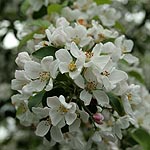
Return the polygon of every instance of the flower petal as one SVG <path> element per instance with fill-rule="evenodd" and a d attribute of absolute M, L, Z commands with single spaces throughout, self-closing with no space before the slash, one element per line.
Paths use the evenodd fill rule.
<path fill-rule="evenodd" d="M 52 96 L 54 97 L 48 97 L 47 100 L 47 105 L 51 108 L 59 107 L 60 103 L 59 98 L 56 96 Z"/>
<path fill-rule="evenodd" d="M 96 90 L 94 92 L 93 90 L 93 95 L 94 95 L 99 105 L 103 106 L 107 106 L 109 103 L 109 99 L 105 92 L 104 91 Z"/>
<path fill-rule="evenodd" d="M 55 55 L 57 59 L 61 62 L 63 62 L 70 63 L 72 60 L 72 58 L 69 52 L 65 49 L 61 49 L 57 51 L 56 51 Z"/>
<path fill-rule="evenodd" d="M 57 142 L 61 142 L 63 139 L 63 135 L 61 131 L 61 129 L 56 126 L 52 126 L 51 131 L 50 131 L 52 139 Z"/>
<path fill-rule="evenodd" d="M 67 113 L 65 116 L 66 123 L 69 125 L 70 125 L 74 122 L 77 117 L 77 114 L 75 113 Z"/>
<path fill-rule="evenodd" d="M 84 90 L 80 93 L 80 100 L 81 98 L 82 102 L 83 100 L 85 105 L 89 105 L 91 101 L 92 97 L 92 96 L 88 91 Z"/>
<path fill-rule="evenodd" d="M 41 71 L 42 71 L 41 66 L 39 63 L 33 61 L 29 61 L 25 63 L 24 68 L 24 69 L 26 73 L 29 77 L 29 78 L 34 79 L 38 78 Z"/>
<path fill-rule="evenodd" d="M 36 135 L 39 136 L 44 137 L 42 136 L 46 135 L 50 128 L 50 125 L 48 121 L 41 121 L 38 125 L 35 132 Z"/>

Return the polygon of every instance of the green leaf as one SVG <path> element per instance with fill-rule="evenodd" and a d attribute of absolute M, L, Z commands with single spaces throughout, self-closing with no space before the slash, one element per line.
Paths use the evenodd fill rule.
<path fill-rule="evenodd" d="M 47 13 L 47 8 L 45 6 L 41 6 L 43 7 L 38 11 L 36 11 L 34 12 L 32 17 L 34 18 L 32 19 L 38 19 L 46 15 Z"/>
<path fill-rule="evenodd" d="M 107 94 L 109 97 L 110 103 L 114 110 L 117 111 L 120 116 L 126 115 L 125 114 L 125 112 L 123 106 L 121 102 L 121 99 L 113 94 L 111 93 L 107 93 Z"/>
<path fill-rule="evenodd" d="M 111 4 L 111 0 L 93 0 L 98 4 L 96 5 L 107 4 Z"/>
<path fill-rule="evenodd" d="M 25 2 L 24 0 L 21 6 L 21 11 L 24 15 L 25 14 L 30 6 L 29 0 L 25 0 Z"/>
<path fill-rule="evenodd" d="M 141 74 L 135 71 L 129 71 L 128 74 L 129 76 L 133 77 L 138 81 L 143 84 L 145 84 L 145 82 Z"/>
<path fill-rule="evenodd" d="M 53 13 L 60 13 L 60 12 L 62 8 L 62 6 L 58 4 L 52 4 L 50 5 L 49 5 L 47 9 L 48 15 L 51 15 Z"/>
<path fill-rule="evenodd" d="M 36 94 L 36 95 L 29 98 L 29 101 L 28 106 L 31 111 L 32 111 L 32 107 L 35 107 L 39 105 L 42 101 L 43 97 L 45 93 L 45 91 L 42 91 Z"/>
<path fill-rule="evenodd" d="M 46 28 L 45 29 L 49 27 L 50 23 L 49 21 L 40 19 L 36 19 L 38 20 L 34 20 L 28 24 L 31 26 L 32 25 L 33 26 L 37 26 L 42 28 Z"/>
<path fill-rule="evenodd" d="M 131 133 L 131 135 L 135 141 L 136 141 L 142 146 L 143 150 L 150 150 L 150 134 L 144 129 L 140 128 L 135 130 Z"/>
<path fill-rule="evenodd" d="M 125 33 L 125 28 L 124 27 L 120 22 L 116 21 L 115 26 L 115 28 L 119 29 L 122 33 Z"/>
<path fill-rule="evenodd" d="M 26 36 L 23 37 L 18 46 L 18 50 L 19 50 L 24 46 L 26 45 L 27 41 L 28 41 L 33 38 L 33 35 L 38 31 L 35 31 L 31 32 L 31 33 L 26 35 Z"/>
<path fill-rule="evenodd" d="M 43 47 L 32 53 L 33 56 L 39 59 L 43 59 L 42 58 L 47 56 L 51 56 L 55 57 L 55 53 L 58 49 L 54 47 L 50 46 L 45 46 L 47 47 Z"/>

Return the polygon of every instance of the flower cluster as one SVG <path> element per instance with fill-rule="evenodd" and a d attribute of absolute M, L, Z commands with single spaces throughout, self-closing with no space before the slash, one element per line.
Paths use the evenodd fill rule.
<path fill-rule="evenodd" d="M 12 80 L 12 89 L 16 90 L 20 93 L 12 96 L 12 103 L 17 107 L 17 116 L 21 123 L 27 126 L 33 125 L 35 128 L 35 134 L 39 136 L 44 137 L 50 141 L 53 146 L 57 142 L 62 144 L 67 143 L 74 149 L 90 149 L 93 142 L 100 147 L 115 147 L 120 139 L 122 138 L 122 131 L 128 128 L 131 124 L 137 127 L 140 125 L 138 111 L 134 108 L 139 108 L 142 102 L 142 94 L 139 90 L 143 89 L 138 85 L 128 83 L 128 74 L 119 67 L 122 62 L 131 65 L 138 63 L 138 59 L 130 53 L 133 47 L 133 42 L 113 29 L 102 26 L 114 26 L 115 19 L 119 17 L 115 9 L 108 9 L 109 6 L 98 6 L 94 3 L 88 0 L 78 1 L 74 2 L 72 7 L 73 9 L 66 7 L 62 10 L 62 16 L 66 17 L 57 17 L 45 32 L 39 43 L 35 45 L 35 51 L 30 55 L 26 52 L 19 53 L 16 62 L 20 69 L 15 71 L 15 79 Z M 95 7 L 100 9 L 99 18 L 101 20 L 102 24 L 92 18 L 95 14 L 94 9 Z M 80 16 L 80 18 L 75 17 Z M 89 17 L 87 21 L 87 16 Z"/>

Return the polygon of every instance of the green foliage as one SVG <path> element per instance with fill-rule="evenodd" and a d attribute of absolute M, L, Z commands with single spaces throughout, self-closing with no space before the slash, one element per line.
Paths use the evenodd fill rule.
<path fill-rule="evenodd" d="M 26 14 L 27 11 L 30 6 L 29 0 L 24 0 L 21 6 L 21 8 L 20 8 L 22 13 L 25 14 Z"/>
<path fill-rule="evenodd" d="M 110 103 L 114 110 L 117 111 L 120 116 L 126 115 L 125 114 L 125 112 L 123 106 L 121 102 L 121 99 L 113 94 L 111 93 L 107 93 L 107 94 L 109 97 Z"/>
<path fill-rule="evenodd" d="M 94 0 L 98 5 L 105 4 L 111 4 L 111 0 Z"/>
<path fill-rule="evenodd" d="M 39 59 L 43 59 L 42 58 L 47 56 L 51 56 L 55 57 L 55 53 L 58 49 L 52 46 L 46 46 L 44 47 L 43 47 L 32 53 L 33 56 Z"/>
<path fill-rule="evenodd" d="M 131 134 L 134 140 L 136 141 L 142 146 L 143 150 L 150 150 L 150 134 L 145 130 L 141 128 L 134 130 Z"/>
<path fill-rule="evenodd" d="M 38 19 L 46 15 L 47 13 L 47 9 L 44 5 L 39 11 L 36 11 L 34 12 L 32 17 L 34 18 L 32 19 Z"/>
<path fill-rule="evenodd" d="M 29 34 L 28 34 L 24 37 L 23 38 L 20 42 L 18 46 L 18 50 L 19 50 L 24 46 L 26 45 L 27 41 L 28 41 L 33 38 L 34 34 L 38 31 L 34 31 L 32 32 Z"/>
<path fill-rule="evenodd" d="M 143 84 L 144 84 L 145 81 L 144 80 L 141 74 L 136 71 L 129 71 L 128 74 L 129 76 L 133 77 L 138 81 Z"/>
<path fill-rule="evenodd" d="M 118 29 L 123 33 L 125 33 L 125 28 L 124 27 L 120 22 L 116 21 L 115 26 L 116 29 Z"/>
<path fill-rule="evenodd" d="M 29 101 L 28 106 L 31 111 L 32 111 L 32 107 L 37 107 L 42 101 L 42 99 L 45 93 L 45 91 L 42 91 L 36 94 L 36 95 L 29 98 Z"/>
<path fill-rule="evenodd" d="M 51 15 L 53 13 L 59 13 L 61 11 L 62 7 L 62 5 L 56 4 L 52 4 L 48 6 L 47 11 L 48 15 Z"/>
<path fill-rule="evenodd" d="M 41 19 L 36 19 L 38 20 L 34 20 L 28 24 L 34 26 L 35 26 L 43 28 L 45 28 L 45 29 L 49 27 L 50 23 L 49 21 Z"/>

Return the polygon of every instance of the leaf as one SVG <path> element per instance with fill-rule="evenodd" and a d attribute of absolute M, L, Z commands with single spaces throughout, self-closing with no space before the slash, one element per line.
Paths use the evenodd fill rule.
<path fill-rule="evenodd" d="M 110 103 L 114 110 L 117 111 L 120 116 L 126 115 L 125 114 L 125 112 L 123 106 L 121 102 L 121 99 L 113 94 L 111 93 L 107 93 L 107 94 L 109 97 Z"/>
<path fill-rule="evenodd" d="M 145 83 L 145 82 L 141 74 L 135 71 L 129 71 L 128 74 L 129 76 L 133 77 L 138 81 L 143 84 Z"/>
<path fill-rule="evenodd" d="M 31 33 L 26 35 L 26 36 L 23 37 L 18 46 L 18 50 L 20 50 L 25 44 L 26 46 L 27 41 L 28 41 L 33 38 L 33 35 L 38 31 L 35 31 L 31 32 Z"/>
<path fill-rule="evenodd" d="M 29 0 L 25 0 L 25 2 L 24 0 L 21 6 L 21 11 L 24 15 L 27 11 L 27 10 L 30 6 Z"/>
<path fill-rule="evenodd" d="M 125 33 L 125 28 L 124 27 L 120 22 L 116 21 L 115 26 L 115 28 L 119 29 L 122 33 Z"/>
<path fill-rule="evenodd" d="M 96 5 L 107 4 L 111 4 L 111 0 L 93 0 L 98 4 Z"/>
<path fill-rule="evenodd" d="M 150 150 L 150 134 L 144 129 L 140 128 L 135 130 L 131 133 L 131 135 L 135 141 L 137 141 L 143 148 L 143 150 Z"/>
<path fill-rule="evenodd" d="M 29 23 L 29 25 L 36 26 L 40 27 L 45 29 L 49 27 L 50 23 L 49 21 L 40 19 L 36 19 L 38 20 L 33 20 L 33 21 Z"/>
<path fill-rule="evenodd" d="M 35 107 L 39 105 L 42 101 L 43 97 L 45 93 L 45 91 L 42 91 L 36 94 L 36 95 L 29 98 L 28 106 L 31 111 L 32 111 L 32 107 Z"/>
<path fill-rule="evenodd" d="M 47 47 L 43 47 L 32 53 L 33 56 L 39 59 L 43 59 L 42 58 L 47 56 L 51 56 L 55 57 L 55 53 L 58 49 L 52 46 L 45 46 Z"/>
<path fill-rule="evenodd" d="M 42 7 L 39 11 L 36 11 L 34 12 L 32 17 L 34 18 L 32 19 L 38 19 L 42 17 L 47 14 L 47 7 L 43 6 Z"/>
<path fill-rule="evenodd" d="M 57 4 L 52 4 L 48 6 L 47 11 L 48 15 L 51 15 L 53 13 L 59 13 L 61 11 L 62 7 L 61 5 Z"/>

